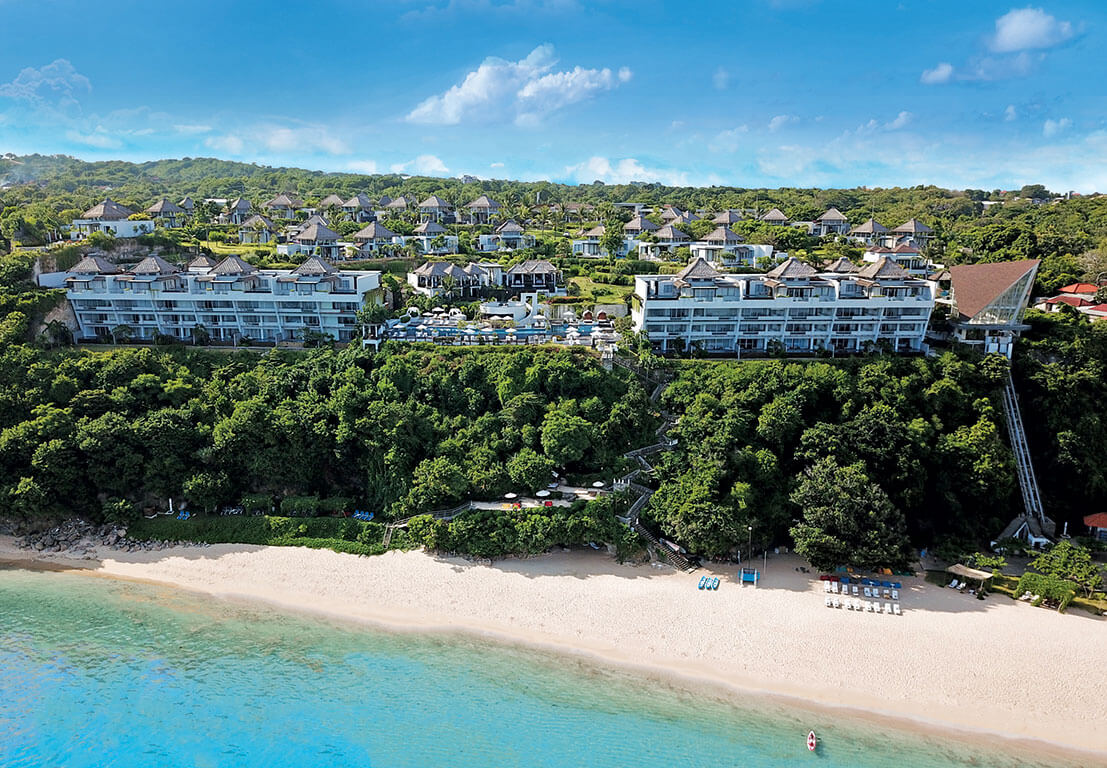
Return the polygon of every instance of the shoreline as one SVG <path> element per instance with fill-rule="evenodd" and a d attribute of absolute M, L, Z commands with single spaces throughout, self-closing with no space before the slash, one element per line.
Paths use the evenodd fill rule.
<path fill-rule="evenodd" d="M 742 707 L 740 697 L 752 695 L 782 707 L 810 712 L 816 720 L 844 717 L 924 736 L 952 738 L 977 748 L 999 738 L 1003 751 L 1028 750 L 1045 759 L 1107 762 L 1107 704 L 1101 696 L 1102 681 L 1077 681 L 1067 700 L 1049 694 L 1031 670 L 1019 672 L 1037 698 L 1023 698 L 1006 689 L 1003 702 L 978 701 L 961 708 L 941 691 L 963 677 L 963 670 L 942 671 L 939 658 L 925 659 L 929 636 L 905 658 L 928 674 L 932 691 L 913 687 L 904 678 L 909 669 L 892 669 L 879 656 L 862 670 L 887 669 L 887 679 L 876 683 L 790 658 L 788 652 L 813 646 L 826 649 L 833 665 L 833 642 L 842 643 L 840 624 L 858 624 L 846 644 L 884 635 L 932 613 L 914 600 L 917 591 L 956 607 L 946 620 L 980 613 L 967 597 L 915 579 L 904 580 L 903 617 L 826 609 L 819 580 L 793 571 L 792 557 L 777 556 L 766 572 L 766 578 L 789 583 L 782 588 L 742 587 L 728 579 L 715 594 L 696 591 L 699 575 L 618 564 L 602 553 L 559 553 L 483 566 L 457 558 L 438 558 L 418 552 L 392 553 L 369 558 L 298 548 L 227 545 L 130 553 L 102 550 L 88 560 L 16 549 L 10 537 L 0 537 L 0 567 L 74 572 L 90 576 L 172 587 L 246 605 L 256 605 L 391 632 L 462 636 L 575 660 L 594 667 L 622 670 L 691 693 L 704 692 Z M 993 595 L 986 609 L 1018 612 L 1016 637 L 1026 646 L 986 648 L 987 636 L 972 639 L 975 650 L 1019 664 L 1031 648 L 1044 657 L 1058 657 L 1057 649 L 1035 646 L 1030 628 L 1048 625 L 1042 639 L 1057 638 L 1058 622 L 1074 622 L 1065 637 L 1087 649 L 1107 628 L 1100 619 L 1058 615 Z M 782 643 L 779 656 L 754 654 L 762 664 L 734 663 L 743 652 L 714 627 L 652 626 L 646 616 L 647 633 L 628 632 L 626 624 L 642 623 L 641 605 L 651 605 L 661 614 L 706 601 L 718 603 L 744 619 L 743 633 L 760 644 Z M 367 595 L 357 589 L 386 577 L 403 584 L 405 567 L 419 590 Z M 578 597 L 586 583 L 605 594 L 598 607 L 573 611 L 559 595 Z M 706 652 L 678 651 L 673 641 L 686 646 L 699 630 L 709 635 Z M 973 681 L 980 692 L 1005 690 L 995 675 L 976 674 Z M 806 640 L 788 624 L 815 617 Z M 623 622 L 611 621 L 612 608 L 628 607 Z M 551 581 L 549 589 L 535 590 L 527 581 Z M 780 612 L 757 610 L 784 601 Z M 691 610 L 688 620 L 708 618 Z M 1071 675 L 1056 682 L 1072 687 Z M 535 614 L 542 607 L 551 608 L 550 615 Z"/>

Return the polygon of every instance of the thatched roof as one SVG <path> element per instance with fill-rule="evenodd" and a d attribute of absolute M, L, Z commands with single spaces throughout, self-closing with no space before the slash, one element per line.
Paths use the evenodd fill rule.
<path fill-rule="evenodd" d="M 109 221 L 115 221 L 127 219 L 134 211 L 113 201 L 107 197 L 103 202 L 89 209 L 83 213 L 81 218 Z"/>
<path fill-rule="evenodd" d="M 260 214 L 254 214 L 245 221 L 242 225 L 243 227 L 258 228 L 258 229 L 263 228 L 272 230 L 275 226 L 271 220 L 265 216 Z"/>
<path fill-rule="evenodd" d="M 868 264 L 858 271 L 858 277 L 871 280 L 902 279 L 910 277 L 909 272 L 893 260 L 887 257 L 882 256 L 876 262 Z"/>
<path fill-rule="evenodd" d="M 741 243 L 743 238 L 726 226 L 719 226 L 703 238 L 704 242 L 726 244 Z"/>
<path fill-rule="evenodd" d="M 657 229 L 654 233 L 659 240 L 682 241 L 687 241 L 690 239 L 688 235 L 671 224 L 667 224 Z"/>
<path fill-rule="evenodd" d="M 718 214 L 712 219 L 712 223 L 728 226 L 741 221 L 743 217 L 739 214 L 729 209 Z"/>
<path fill-rule="evenodd" d="M 151 255 L 141 261 L 129 270 L 130 274 L 137 275 L 165 275 L 178 273 L 179 269 L 158 255 Z"/>
<path fill-rule="evenodd" d="M 342 198 L 335 194 L 330 194 L 321 200 L 317 207 L 324 209 L 330 207 L 341 207 L 345 204 Z"/>
<path fill-rule="evenodd" d="M 761 217 L 761 221 L 780 221 L 784 222 L 788 221 L 788 217 L 781 211 L 777 208 L 773 208 Z"/>
<path fill-rule="evenodd" d="M 811 266 L 801 261 L 794 257 L 790 257 L 767 273 L 767 277 L 780 280 L 783 279 L 795 279 L 808 278 L 817 274 L 817 270 Z"/>
<path fill-rule="evenodd" d="M 491 199 L 486 195 L 482 195 L 471 202 L 466 206 L 470 209 L 491 210 L 499 210 L 501 207 L 499 203 Z"/>
<path fill-rule="evenodd" d="M 163 198 L 146 209 L 146 212 L 152 214 L 174 214 L 185 213 L 182 208 L 165 198 Z"/>
<path fill-rule="evenodd" d="M 230 255 L 217 264 L 211 269 L 210 274 L 217 275 L 237 275 L 250 274 L 256 272 L 257 268 L 247 262 L 237 255 Z"/>
<path fill-rule="evenodd" d="M 451 204 L 440 197 L 436 195 L 431 195 L 418 204 L 420 208 L 452 208 Z"/>
<path fill-rule="evenodd" d="M 933 232 L 932 228 L 913 218 L 892 230 L 893 233 L 900 234 L 928 234 Z"/>
<path fill-rule="evenodd" d="M 317 256 L 311 256 L 292 271 L 292 274 L 303 276 L 315 276 L 335 274 L 339 271 L 333 266 Z"/>
<path fill-rule="evenodd" d="M 343 202 L 342 205 L 343 208 L 351 208 L 355 209 L 368 210 L 372 208 L 372 202 L 368 196 L 363 193 L 358 193 L 358 194 Z"/>
<path fill-rule="evenodd" d="M 851 261 L 844 257 L 840 257 L 828 263 L 824 267 L 825 271 L 840 274 L 845 274 L 857 272 L 859 268 Z"/>
<path fill-rule="evenodd" d="M 499 234 L 522 234 L 525 229 L 512 219 L 511 219 L 496 227 L 495 232 Z"/>
<path fill-rule="evenodd" d="M 446 229 L 436 222 L 432 221 L 427 221 L 414 228 L 414 233 L 420 235 L 438 235 L 446 233 Z"/>
<path fill-rule="evenodd" d="M 263 203 L 263 207 L 270 208 L 286 208 L 293 209 L 303 207 L 303 201 L 297 198 L 294 198 L 287 194 L 282 193 L 274 198 Z"/>
<path fill-rule="evenodd" d="M 832 207 L 825 212 L 816 219 L 817 222 L 822 222 L 826 223 L 833 222 L 848 222 L 847 218 L 836 208 Z"/>
<path fill-rule="evenodd" d="M 87 256 L 68 271 L 72 273 L 87 274 L 117 274 L 121 271 L 118 266 L 99 256 Z"/>
<path fill-rule="evenodd" d="M 866 235 L 887 233 L 888 229 L 871 218 L 863 223 L 854 227 L 850 231 L 850 235 Z"/>
<path fill-rule="evenodd" d="M 702 257 L 698 257 L 677 274 L 677 278 L 684 281 L 693 280 L 713 280 L 722 274 Z"/>
<path fill-rule="evenodd" d="M 509 274 L 556 274 L 558 270 L 549 261 L 543 260 L 527 260 L 510 268 L 507 272 Z"/>
<path fill-rule="evenodd" d="M 379 222 L 372 222 L 365 227 L 354 234 L 353 239 L 356 241 L 365 241 L 385 239 L 390 240 L 397 235 Z"/>
<path fill-rule="evenodd" d="M 623 226 L 624 232 L 640 232 L 655 231 L 660 228 L 647 218 L 639 215 L 633 218 Z"/>
<path fill-rule="evenodd" d="M 323 224 L 313 222 L 301 231 L 296 237 L 297 242 L 313 242 L 335 240 L 339 237 L 338 233 Z"/>

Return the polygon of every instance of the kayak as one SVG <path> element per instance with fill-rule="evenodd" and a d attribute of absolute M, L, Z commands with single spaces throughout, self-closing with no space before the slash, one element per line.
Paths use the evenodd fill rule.
<path fill-rule="evenodd" d="M 815 732 L 813 730 L 808 733 L 806 742 L 808 750 L 814 752 L 817 747 L 817 740 Z"/>

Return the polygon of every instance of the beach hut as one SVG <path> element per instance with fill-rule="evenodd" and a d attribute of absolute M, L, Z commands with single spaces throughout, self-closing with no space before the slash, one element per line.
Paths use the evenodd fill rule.
<path fill-rule="evenodd" d="M 964 582 L 965 579 L 978 582 L 982 589 L 990 585 L 990 582 L 993 577 L 992 572 L 973 568 L 958 563 L 947 567 L 946 571 Z"/>

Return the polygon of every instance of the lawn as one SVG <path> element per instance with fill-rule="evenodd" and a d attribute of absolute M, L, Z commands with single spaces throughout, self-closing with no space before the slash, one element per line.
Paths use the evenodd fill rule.
<path fill-rule="evenodd" d="M 581 289 L 580 297 L 583 301 L 597 303 L 610 304 L 625 303 L 625 297 L 633 292 L 633 285 L 614 285 L 603 283 L 597 283 L 586 276 L 576 276 L 569 279 L 570 283 L 577 285 Z"/>

